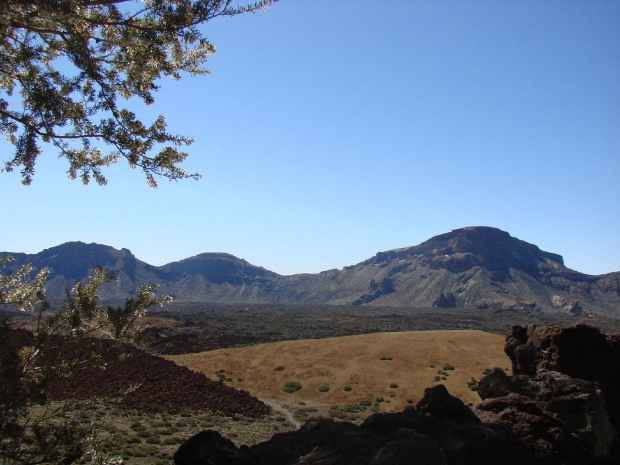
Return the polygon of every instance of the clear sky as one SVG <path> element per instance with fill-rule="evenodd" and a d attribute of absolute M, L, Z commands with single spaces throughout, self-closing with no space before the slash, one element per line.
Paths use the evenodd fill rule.
<path fill-rule="evenodd" d="M 18 173 L 0 174 L 3 216 L 0 251 L 33 253 L 69 241 L 95 242 L 131 250 L 139 259 L 158 266 L 205 252 L 226 252 L 282 274 L 320 271 L 358 263 L 379 251 L 415 245 L 435 235 L 470 225 L 494 226 L 546 250 L 564 255 L 566 266 L 593 275 L 620 270 L 620 1 L 552 1 L 282 0 L 264 13 L 215 20 L 203 28 L 218 50 L 208 64 L 213 75 L 164 82 L 152 108 L 134 107 L 149 122 L 158 114 L 166 114 L 171 132 L 196 136 L 184 168 L 204 174 L 202 181 L 161 182 L 157 191 L 147 187 L 140 172 L 130 170 L 124 162 L 106 171 L 109 186 L 85 185 L 66 179 L 67 164 L 50 150 L 41 156 L 32 187 L 22 187 Z M 3 159 L 10 158 L 10 146 L 2 145 Z"/>

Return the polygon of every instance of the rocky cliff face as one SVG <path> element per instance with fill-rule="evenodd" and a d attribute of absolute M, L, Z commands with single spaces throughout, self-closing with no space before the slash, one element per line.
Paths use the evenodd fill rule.
<path fill-rule="evenodd" d="M 176 300 L 230 303 L 285 303 L 428 307 L 437 306 L 520 310 L 525 309 L 568 313 L 589 317 L 604 316 L 618 319 L 620 308 L 620 272 L 597 276 L 589 276 L 566 268 L 560 255 L 542 251 L 536 246 L 512 237 L 504 231 L 487 227 L 468 227 L 437 236 L 416 246 L 377 253 L 374 257 L 355 265 L 319 273 L 282 276 L 228 254 L 220 253 L 206 253 L 156 268 L 137 259 L 126 249 L 119 250 L 96 244 L 70 243 L 49 249 L 34 255 L 14 254 L 17 265 L 29 261 L 38 268 L 46 266 L 51 269 L 49 295 L 53 298 L 62 298 L 66 287 L 87 276 L 94 265 L 101 265 L 119 272 L 119 281 L 110 285 L 104 294 L 105 298 L 125 298 L 133 293 L 140 284 L 160 284 L 162 292 L 170 293 Z"/>
<path fill-rule="evenodd" d="M 583 326 L 562 329 L 558 324 L 544 327 L 516 327 L 507 337 L 506 352 L 512 358 L 514 375 L 509 377 L 499 367 L 479 382 L 479 391 L 483 401 L 470 408 L 450 395 L 442 384 L 427 389 L 423 398 L 416 406 L 399 413 L 372 415 L 361 426 L 328 420 L 310 421 L 298 431 L 277 434 L 269 441 L 253 446 L 239 448 L 215 431 L 207 431 L 191 438 L 179 448 L 173 459 L 177 465 L 211 464 L 216 465 L 243 464 L 247 465 L 312 464 L 373 464 L 482 465 L 487 464 L 600 465 L 620 462 L 620 443 L 617 433 L 619 420 L 615 396 L 620 389 L 617 377 L 606 374 L 620 372 L 619 335 L 607 337 L 594 328 Z M 583 367 L 583 353 L 592 357 L 587 367 Z M 570 375 L 576 371 L 585 378 L 578 378 Z"/>

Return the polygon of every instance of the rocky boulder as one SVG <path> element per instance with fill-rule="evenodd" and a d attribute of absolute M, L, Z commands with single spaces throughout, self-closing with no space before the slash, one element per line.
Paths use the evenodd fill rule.
<path fill-rule="evenodd" d="M 387 413 L 371 415 L 361 426 L 326 419 L 307 422 L 300 430 L 277 434 L 270 440 L 250 447 L 232 448 L 231 443 L 213 431 L 203 432 L 187 441 L 174 455 L 175 465 L 209 464 L 214 465 L 287 465 L 291 464 L 338 465 L 343 464 L 394 465 L 415 463 L 421 465 L 510 464 L 519 465 L 536 463 L 533 454 L 507 426 L 485 425 L 458 399 L 451 396 L 442 384 L 427 389 L 424 397 L 415 408 L 410 407 L 401 413 Z"/>
<path fill-rule="evenodd" d="M 542 326 L 531 325 L 526 327 L 517 326 L 507 335 L 505 351 L 511 360 L 514 375 L 534 376 L 541 371 L 555 371 L 571 377 L 598 383 L 603 393 L 611 421 L 616 427 L 620 427 L 620 335 L 606 336 L 594 327 L 581 324 L 568 328 L 557 324 Z"/>

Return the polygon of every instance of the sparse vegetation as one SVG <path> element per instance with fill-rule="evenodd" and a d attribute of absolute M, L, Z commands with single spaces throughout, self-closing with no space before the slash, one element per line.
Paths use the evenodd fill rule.
<path fill-rule="evenodd" d="M 348 392 L 352 391 L 352 387 L 348 385 L 346 385 L 343 387 L 343 391 Z"/>
<path fill-rule="evenodd" d="M 274 371 L 282 371 L 286 368 L 284 366 L 280 365 L 279 365 L 274 368 Z"/>
<path fill-rule="evenodd" d="M 472 377 L 470 381 L 467 384 L 468 388 L 472 391 L 477 391 L 478 389 L 478 381 L 474 378 Z"/>
<path fill-rule="evenodd" d="M 288 393 L 293 393 L 302 389 L 302 385 L 298 382 L 294 381 L 295 382 L 288 382 L 283 386 L 282 391 Z"/>
<path fill-rule="evenodd" d="M 319 392 L 328 392 L 330 389 L 331 388 L 327 385 L 322 385 L 318 388 Z"/>

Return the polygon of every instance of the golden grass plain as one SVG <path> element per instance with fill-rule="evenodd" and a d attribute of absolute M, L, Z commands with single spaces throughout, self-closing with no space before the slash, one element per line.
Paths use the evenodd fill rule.
<path fill-rule="evenodd" d="M 505 337 L 474 330 L 451 330 L 447 331 L 391 332 L 322 339 L 294 340 L 230 349 L 222 349 L 198 353 L 165 357 L 217 381 L 217 372 L 225 376 L 231 386 L 246 390 L 257 397 L 288 404 L 303 402 L 307 405 L 344 405 L 369 400 L 375 404 L 377 397 L 385 400 L 379 404 L 382 411 L 400 411 L 408 401 L 415 403 L 422 398 L 425 388 L 441 383 L 445 385 L 450 393 L 467 404 L 478 402 L 481 398 L 466 385 L 472 378 L 481 379 L 485 368 L 500 367 L 507 370 L 512 365 L 504 352 Z M 282 392 L 286 382 L 300 382 L 303 388 L 293 393 Z M 440 370 L 447 373 L 446 380 L 434 381 Z M 453 366 L 455 370 L 443 370 L 445 363 Z M 321 386 L 328 386 L 329 390 L 325 392 L 318 391 Z"/>

